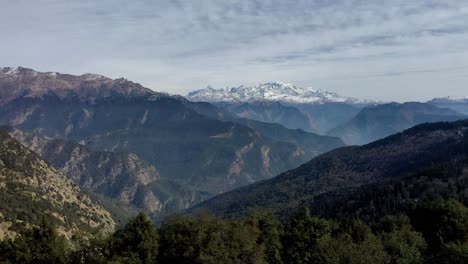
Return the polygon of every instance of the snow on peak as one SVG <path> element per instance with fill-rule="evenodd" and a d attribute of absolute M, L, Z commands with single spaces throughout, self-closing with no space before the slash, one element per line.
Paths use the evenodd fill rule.
<path fill-rule="evenodd" d="M 56 78 L 58 73 L 56 72 L 47 72 L 47 75 L 51 77 Z"/>
<path fill-rule="evenodd" d="M 216 89 L 210 86 L 204 89 L 198 90 L 191 92 L 186 96 L 188 100 L 197 101 L 220 102 L 241 102 L 264 101 L 276 101 L 292 103 L 314 103 L 337 102 L 359 103 L 357 99 L 341 96 L 335 93 L 309 87 L 299 87 L 292 84 L 275 81 L 260 84 L 253 86 L 225 87 L 226 88 Z"/>
<path fill-rule="evenodd" d="M 19 76 L 25 76 L 25 75 L 34 77 L 38 75 L 40 73 L 31 69 L 19 66 L 17 67 L 5 67 L 1 68 L 0 66 L 0 73 L 7 75 L 14 76 L 12 77 Z M 55 77 L 58 74 L 56 73 L 50 73 L 49 71 L 48 75 Z"/>
<path fill-rule="evenodd" d="M 14 67 L 2 67 L 4 68 L 0 68 L 0 72 L 1 72 L 8 75 L 16 75 L 20 72 L 20 68 L 18 67 L 12 68 Z"/>
<path fill-rule="evenodd" d="M 86 74 L 81 75 L 81 77 L 88 81 L 103 80 L 108 79 L 107 77 L 97 74 L 90 73 L 86 73 Z"/>

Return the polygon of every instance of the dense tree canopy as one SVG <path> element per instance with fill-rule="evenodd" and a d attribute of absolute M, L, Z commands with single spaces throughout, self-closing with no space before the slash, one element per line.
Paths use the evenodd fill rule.
<path fill-rule="evenodd" d="M 44 220 L 41 225 L 26 231 L 14 239 L 5 240 L 0 243 L 0 262 L 5 263 L 136 263 L 140 264 L 157 263 L 240 263 L 260 264 L 264 263 L 319 264 L 370 264 L 468 263 L 468 208 L 458 201 L 452 200 L 441 200 L 430 202 L 422 202 L 408 208 L 405 214 L 397 215 L 389 215 L 376 222 L 369 224 L 357 218 L 327 219 L 314 216 L 309 209 L 302 210 L 286 222 L 281 223 L 273 214 L 265 210 L 253 210 L 243 218 L 235 219 L 222 219 L 203 213 L 196 216 L 175 216 L 165 221 L 159 229 L 143 214 L 139 214 L 122 228 L 109 237 L 84 240 L 74 244 L 67 242 L 51 224 Z"/>

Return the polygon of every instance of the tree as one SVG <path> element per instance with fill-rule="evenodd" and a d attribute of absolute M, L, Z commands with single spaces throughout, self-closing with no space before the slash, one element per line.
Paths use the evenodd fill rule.
<path fill-rule="evenodd" d="M 295 263 L 300 264 L 311 263 L 315 263 L 316 257 L 314 251 L 317 247 L 319 241 L 325 237 L 331 237 L 333 226 L 332 222 L 316 217 L 311 216 L 309 209 L 303 209 L 296 216 L 292 218 L 286 226 L 284 235 L 282 239 L 283 247 L 283 256 L 282 258 L 285 263 Z"/>
<path fill-rule="evenodd" d="M 417 264 L 424 263 L 424 252 L 427 245 L 421 233 L 415 231 L 410 224 L 409 218 L 405 215 L 399 216 L 388 216 L 383 218 L 379 224 L 383 231 L 380 236 L 386 251 L 391 256 L 391 264 Z"/>
<path fill-rule="evenodd" d="M 271 211 L 260 209 L 250 211 L 245 220 L 245 224 L 256 230 L 255 233 L 258 233 L 257 244 L 261 245 L 263 249 L 264 253 L 266 257 L 266 261 L 270 264 L 278 264 L 282 263 L 281 255 L 282 247 L 281 241 L 282 229 L 281 224 Z"/>
<path fill-rule="evenodd" d="M 266 263 L 262 245 L 257 244 L 260 232 L 251 226 L 240 221 L 218 219 L 206 214 L 202 214 L 196 217 L 175 216 L 164 223 L 161 229 L 161 246 L 160 263 L 201 263 L 205 264 L 216 263 L 227 263 L 225 264 L 246 263 L 257 264 Z"/>
<path fill-rule="evenodd" d="M 418 203 L 409 210 L 408 214 L 415 229 L 423 234 L 428 244 L 429 251 L 438 251 L 444 247 L 444 244 L 448 243 L 467 242 L 468 240 L 468 208 L 461 203 L 455 200 L 438 200 L 440 201 Z"/>
<path fill-rule="evenodd" d="M 119 260 L 125 263 L 136 263 L 151 264 L 156 263 L 158 254 L 158 235 L 157 230 L 153 223 L 148 218 L 145 214 L 141 213 L 136 216 L 136 217 L 126 224 L 124 228 L 116 231 L 110 241 L 110 255 L 112 260 L 117 261 Z"/>
<path fill-rule="evenodd" d="M 35 263 L 39 264 L 58 263 L 65 263 L 66 257 L 66 241 L 62 236 L 58 235 L 56 228 L 46 218 L 42 218 L 40 225 L 24 231 L 17 238 L 2 242 L 0 248 L 0 260 L 12 263 Z"/>

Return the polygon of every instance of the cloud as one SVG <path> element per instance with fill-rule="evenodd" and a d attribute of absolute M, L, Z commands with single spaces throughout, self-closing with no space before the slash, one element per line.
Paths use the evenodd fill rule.
<path fill-rule="evenodd" d="M 182 93 L 211 84 L 215 86 L 232 86 L 280 79 L 288 82 L 332 90 L 348 95 L 371 98 L 399 100 L 410 100 L 442 95 L 463 96 L 464 79 L 451 77 L 452 71 L 429 72 L 424 69 L 441 69 L 464 66 L 468 58 L 468 4 L 458 0 L 413 0 L 372 1 L 356 0 L 293 0 L 289 1 L 271 0 L 218 1 L 214 0 L 187 1 L 109 0 L 92 1 L 40 0 L 0 0 L 0 34 L 4 37 L 0 43 L 0 60 L 7 65 L 20 65 L 45 70 L 64 71 L 73 73 L 94 72 L 116 77 L 124 76 L 156 89 Z M 445 79 L 449 87 L 439 88 Z M 365 80 L 351 76 L 367 76 Z M 464 68 L 457 72 L 468 73 Z"/>

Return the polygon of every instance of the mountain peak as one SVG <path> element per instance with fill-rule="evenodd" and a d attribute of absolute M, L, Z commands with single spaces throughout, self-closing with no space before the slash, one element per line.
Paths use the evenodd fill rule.
<path fill-rule="evenodd" d="M 220 102 L 242 102 L 265 101 L 275 101 L 291 103 L 315 103 L 338 102 L 358 103 L 359 100 L 352 98 L 341 96 L 335 93 L 309 87 L 301 87 L 288 83 L 277 81 L 261 83 L 254 86 L 227 87 L 218 89 L 208 86 L 207 88 L 190 92 L 187 96 L 188 100 L 197 101 Z"/>
<path fill-rule="evenodd" d="M 136 96 L 150 94 L 159 94 L 137 83 L 132 82 L 122 78 L 113 80 L 113 79 L 100 75 L 91 73 L 87 73 L 80 75 L 63 74 L 56 72 L 39 72 L 32 69 L 21 67 L 5 67 L 0 69 L 0 103 L 10 101 L 20 97 L 41 97 L 48 94 L 53 94 L 61 98 L 69 96 L 76 96 L 86 100 L 118 94 L 126 96 Z"/>

